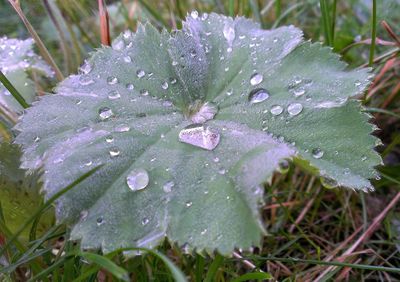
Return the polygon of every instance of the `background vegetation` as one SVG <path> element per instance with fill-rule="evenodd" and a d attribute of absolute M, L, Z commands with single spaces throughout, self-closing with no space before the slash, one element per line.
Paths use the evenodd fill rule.
<path fill-rule="evenodd" d="M 184 17 L 193 10 L 251 17 L 266 29 L 292 24 L 302 29 L 306 38 L 332 46 L 352 68 L 371 66 L 376 76 L 367 93 L 361 98 L 379 129 L 374 133 L 382 139 L 383 144 L 376 148 L 382 155 L 385 165 L 379 168 L 382 178 L 373 181 L 377 192 L 367 194 L 344 189 L 329 190 L 322 187 L 318 179 L 292 166 L 288 172 L 275 175 L 272 185 L 265 187 L 264 222 L 269 233 L 263 240 L 262 247 L 249 250 L 239 250 L 230 258 L 186 253 L 185 249 L 165 243 L 158 251 L 164 254 L 192 281 L 224 281 L 266 278 L 259 270 L 269 273 L 274 280 L 285 281 L 347 280 L 356 281 L 400 281 L 400 169 L 399 95 L 400 89 L 400 0 L 374 1 L 370 0 L 332 1 L 303 0 L 291 1 L 268 0 L 251 1 L 205 0 L 201 1 L 179 0 L 152 1 L 148 0 L 123 0 L 119 1 L 107 1 L 111 39 L 127 28 L 135 30 L 139 21 L 150 21 L 159 28 L 173 29 L 180 28 Z M 133 281 L 172 281 L 179 276 L 173 276 L 175 269 L 168 266 L 161 255 L 143 252 L 140 256 L 125 260 L 121 252 L 103 256 L 80 252 L 78 244 L 62 239 L 69 236 L 66 226 L 52 225 L 52 216 L 46 216 L 44 221 L 37 218 L 34 225 L 41 235 L 36 238 L 29 228 L 7 248 L 2 260 L 1 279 L 13 281 L 17 280 L 86 281 L 126 280 L 126 272 Z M 49 50 L 64 76 L 75 73 L 88 54 L 101 45 L 98 6 L 96 1 L 82 0 L 54 1 L 20 0 L 24 13 Z M 41 203 L 34 175 L 27 180 L 21 171 L 10 179 L 0 181 L 0 199 L 3 212 L 0 216 L 2 240 L 11 239 L 18 228 L 14 222 L 24 222 Z M 0 36 L 24 39 L 31 36 L 8 1 L 0 0 Z M 38 94 L 42 95 L 56 85 L 57 81 L 32 75 Z M 11 141 L 14 133 L 8 129 L 9 120 L 0 118 L 0 134 L 2 140 Z M 14 219 L 6 220 L 6 213 L 15 212 Z M 19 200 L 10 206 L 6 197 Z M 13 158 L 1 151 L 1 158 Z"/>

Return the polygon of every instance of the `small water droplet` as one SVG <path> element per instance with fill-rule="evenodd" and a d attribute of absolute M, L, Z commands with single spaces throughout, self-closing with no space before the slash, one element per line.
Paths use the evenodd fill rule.
<path fill-rule="evenodd" d="M 286 174 L 289 170 L 290 166 L 289 161 L 284 159 L 285 160 L 281 160 L 278 165 L 278 171 L 282 174 Z"/>
<path fill-rule="evenodd" d="M 132 83 L 128 83 L 127 85 L 126 83 L 126 89 L 129 90 L 133 90 L 134 89 L 134 85 Z"/>
<path fill-rule="evenodd" d="M 207 102 L 203 104 L 197 112 L 193 115 L 191 117 L 192 122 L 197 123 L 204 123 L 209 120 L 213 119 L 216 114 L 217 114 L 218 110 L 218 106 L 213 103 Z"/>
<path fill-rule="evenodd" d="M 172 78 L 170 78 L 170 82 L 172 85 L 176 84 L 177 80 L 178 79 Z"/>
<path fill-rule="evenodd" d="M 110 100 L 114 100 L 117 99 L 121 97 L 119 91 L 115 90 L 111 91 L 108 93 L 108 97 Z"/>
<path fill-rule="evenodd" d="M 142 169 L 133 169 L 128 175 L 126 179 L 128 187 L 133 191 L 137 191 L 146 188 L 149 182 L 149 176 L 146 170 Z"/>
<path fill-rule="evenodd" d="M 306 90 L 305 92 L 305 89 L 301 88 L 297 89 L 296 88 L 293 92 L 293 93 L 295 97 L 299 97 L 305 94 Z"/>
<path fill-rule="evenodd" d="M 205 229 L 201 231 L 201 235 L 205 235 L 207 233 L 207 229 Z"/>
<path fill-rule="evenodd" d="M 148 96 L 149 94 L 148 90 L 144 89 L 142 89 L 141 91 L 140 89 L 140 94 L 143 96 Z"/>
<path fill-rule="evenodd" d="M 122 124 L 121 125 L 117 125 L 115 128 L 115 131 L 118 132 L 126 132 L 130 131 L 130 127 L 128 125 Z"/>
<path fill-rule="evenodd" d="M 252 90 L 249 94 L 248 99 L 251 104 L 254 104 L 262 102 L 268 99 L 270 95 L 269 96 L 269 92 L 265 89 L 261 88 L 259 88 Z"/>
<path fill-rule="evenodd" d="M 320 181 L 323 186 L 324 187 L 328 189 L 332 189 L 337 187 L 338 185 L 337 181 L 331 178 L 323 176 L 321 176 L 320 179 Z"/>
<path fill-rule="evenodd" d="M 81 75 L 79 78 L 79 84 L 83 86 L 89 85 L 94 83 L 94 80 L 89 76 L 85 75 Z"/>
<path fill-rule="evenodd" d="M 100 119 L 104 121 L 108 119 L 113 116 L 113 113 L 111 109 L 107 107 L 104 107 L 100 108 L 98 112 Z"/>
<path fill-rule="evenodd" d="M 227 96 L 231 96 L 233 93 L 233 89 L 229 89 L 226 93 Z"/>
<path fill-rule="evenodd" d="M 293 103 L 289 105 L 287 109 L 288 113 L 292 116 L 295 116 L 302 112 L 303 108 L 302 104 L 298 103 Z"/>
<path fill-rule="evenodd" d="M 120 151 L 119 149 L 115 147 L 115 148 L 110 149 L 109 153 L 111 157 L 116 157 L 120 155 Z"/>
<path fill-rule="evenodd" d="M 367 159 L 367 157 L 366 156 L 362 156 L 361 161 L 366 161 Z"/>
<path fill-rule="evenodd" d="M 106 139 L 105 139 L 107 143 L 112 143 L 114 141 L 114 137 L 111 135 L 106 136 Z"/>
<path fill-rule="evenodd" d="M 226 172 L 226 170 L 222 168 L 218 170 L 218 173 L 222 175 L 224 175 Z"/>
<path fill-rule="evenodd" d="M 99 216 L 96 220 L 97 225 L 99 226 L 103 224 L 104 224 L 104 220 L 102 216 L 100 218 Z"/>
<path fill-rule="evenodd" d="M 112 47 L 113 49 L 118 51 L 122 50 L 125 46 L 125 42 L 121 39 L 116 39 L 118 40 L 114 40 L 112 43 Z"/>
<path fill-rule="evenodd" d="M 117 83 L 118 83 L 118 78 L 114 76 L 111 76 L 107 78 L 107 82 L 109 85 L 113 85 Z"/>
<path fill-rule="evenodd" d="M 195 10 L 190 13 L 192 14 L 190 14 L 193 19 L 197 19 L 199 14 L 197 14 L 199 13 Z"/>
<path fill-rule="evenodd" d="M 223 30 L 223 34 L 228 43 L 228 47 L 229 46 L 231 47 L 233 42 L 235 38 L 235 30 L 233 26 L 229 23 L 227 22 L 224 26 Z"/>
<path fill-rule="evenodd" d="M 36 136 L 34 139 L 35 144 L 36 143 L 40 141 L 40 137 Z"/>
<path fill-rule="evenodd" d="M 132 62 L 132 60 L 130 56 L 126 56 L 123 58 L 124 62 L 128 63 Z"/>
<path fill-rule="evenodd" d="M 186 207 L 191 207 L 193 203 L 190 201 L 189 201 L 185 203 Z"/>
<path fill-rule="evenodd" d="M 271 114 L 276 116 L 281 114 L 283 111 L 283 107 L 279 105 L 274 105 L 273 107 L 272 105 L 270 112 L 271 110 Z"/>
<path fill-rule="evenodd" d="M 216 164 L 217 163 L 221 160 L 217 157 L 214 157 L 213 160 Z"/>
<path fill-rule="evenodd" d="M 92 70 L 92 66 L 89 62 L 85 60 L 84 64 L 79 68 L 81 69 L 79 69 L 81 73 L 85 74 L 89 74 L 91 71 Z"/>
<path fill-rule="evenodd" d="M 187 126 L 179 132 L 179 141 L 185 143 L 201 148 L 208 150 L 212 150 L 218 145 L 220 140 L 220 136 L 219 132 L 215 129 L 208 126 L 205 126 L 201 124 L 194 124 Z"/>
<path fill-rule="evenodd" d="M 260 84 L 263 80 L 263 75 L 261 74 L 256 73 L 252 75 L 250 79 L 250 84 L 254 86 Z"/>
<path fill-rule="evenodd" d="M 141 70 L 137 70 L 136 74 L 138 78 L 140 78 L 144 77 L 146 73 L 144 72 L 146 71 L 139 69 Z"/>
<path fill-rule="evenodd" d="M 161 85 L 162 89 L 167 90 L 169 86 L 168 83 L 169 82 L 164 81 Z"/>
<path fill-rule="evenodd" d="M 312 151 L 312 156 L 317 159 L 319 159 L 323 157 L 324 153 L 324 151 L 322 151 L 322 150 L 318 148 L 314 148 Z"/>
<path fill-rule="evenodd" d="M 143 218 L 141 223 L 143 226 L 148 224 L 150 220 L 147 218 Z"/>
<path fill-rule="evenodd" d="M 356 80 L 354 84 L 356 87 L 360 86 L 361 85 L 361 81 L 357 80 Z"/>
<path fill-rule="evenodd" d="M 171 192 L 173 187 L 174 187 L 175 183 L 173 181 L 170 181 L 166 182 L 163 186 L 163 191 L 167 193 Z"/>

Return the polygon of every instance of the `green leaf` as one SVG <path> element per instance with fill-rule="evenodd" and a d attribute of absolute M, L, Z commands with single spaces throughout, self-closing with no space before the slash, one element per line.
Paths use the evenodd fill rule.
<path fill-rule="evenodd" d="M 349 97 L 360 94 L 369 83 L 367 70 L 350 71 L 329 48 L 302 41 L 302 32 L 293 26 L 266 31 L 251 21 L 243 18 L 232 19 L 215 14 L 202 15 L 192 12 L 180 31 L 159 33 L 152 25 L 140 25 L 136 34 L 126 31 L 113 42 L 112 47 L 99 49 L 81 68 L 81 74 L 70 76 L 58 86 L 56 95 L 46 96 L 27 111 L 17 128 L 21 132 L 15 141 L 24 147 L 23 167 L 30 169 L 44 167 L 45 188 L 48 198 L 94 165 L 105 164 L 95 174 L 64 195 L 57 203 L 57 219 L 73 225 L 72 239 L 80 239 L 83 248 L 101 248 L 105 252 L 128 247 L 154 248 L 166 237 L 173 242 L 210 253 L 215 250 L 227 255 L 236 247 L 245 249 L 258 244 L 264 231 L 258 210 L 263 198 L 262 183 L 269 180 L 283 159 L 295 158 L 296 162 L 322 175 L 327 186 L 339 185 L 356 189 L 373 189 L 368 179 L 377 176 L 373 168 L 381 159 L 373 149 L 377 138 L 370 136 L 372 128 L 357 101 L 348 101 Z"/>
<path fill-rule="evenodd" d="M 14 39 L 10 39 L 6 37 L 0 37 L 0 69 L 23 97 L 28 104 L 32 103 L 35 98 L 35 87 L 33 81 L 28 76 L 26 72 L 30 70 L 36 71 L 46 76 L 51 77 L 53 76 L 53 72 L 49 66 L 37 55 L 33 52 L 33 40 L 31 39 L 22 40 Z M 23 109 L 7 89 L 0 83 L 0 106 L 3 106 L 12 111 L 17 112 L 21 112 Z"/>
<path fill-rule="evenodd" d="M 42 186 L 40 182 L 38 173 L 32 173 L 25 176 L 25 171 L 19 168 L 21 152 L 18 146 L 5 143 L 0 143 L 0 199 L 3 211 L 5 222 L 10 231 L 15 233 L 19 228 L 43 202 L 43 198 L 40 192 Z M 54 223 L 54 216 L 52 211 L 48 211 L 40 220 L 37 227 L 37 231 L 40 235 L 47 230 L 50 225 Z M 28 241 L 30 229 L 26 228 L 20 236 L 23 240 Z"/>

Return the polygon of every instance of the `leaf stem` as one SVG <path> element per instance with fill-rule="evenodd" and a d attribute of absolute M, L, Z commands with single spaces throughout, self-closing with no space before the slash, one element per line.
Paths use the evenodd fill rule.
<path fill-rule="evenodd" d="M 0 81 L 7 89 L 11 94 L 18 102 L 21 106 L 25 109 L 29 107 L 29 105 L 25 100 L 23 97 L 2 72 L 0 70 Z"/>
<path fill-rule="evenodd" d="M 17 13 L 38 46 L 40 52 L 42 56 L 46 61 L 53 69 L 57 78 L 57 80 L 61 81 L 65 78 L 64 77 L 62 73 L 56 64 L 54 60 L 42 41 L 37 33 L 26 17 L 20 6 L 19 1 L 12 0 L 8 0 L 9 2 Z"/>
<path fill-rule="evenodd" d="M 374 61 L 374 57 L 376 38 L 376 0 L 373 0 L 372 13 L 371 26 L 372 24 L 371 41 L 369 59 L 369 66 L 373 66 L 372 65 Z"/>

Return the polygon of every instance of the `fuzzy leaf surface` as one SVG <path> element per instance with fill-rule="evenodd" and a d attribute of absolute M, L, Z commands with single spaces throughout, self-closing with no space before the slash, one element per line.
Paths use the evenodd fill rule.
<path fill-rule="evenodd" d="M 20 132 L 16 141 L 24 147 L 23 166 L 32 169 L 44 166 L 45 192 L 50 196 L 95 165 L 106 164 L 100 170 L 66 194 L 57 204 L 57 219 L 73 224 L 72 239 L 80 239 L 83 248 L 101 248 L 106 252 L 122 247 L 155 247 L 166 237 L 173 242 L 209 252 L 217 249 L 224 254 L 230 253 L 235 247 L 248 248 L 259 243 L 264 230 L 259 211 L 263 198 L 262 183 L 270 179 L 282 159 L 294 157 L 300 164 L 309 167 L 342 186 L 358 189 L 370 189 L 371 185 L 368 179 L 375 176 L 374 166 L 381 160 L 373 150 L 376 139 L 369 135 L 373 129 L 358 103 L 347 99 L 362 92 L 368 83 L 368 71 L 349 71 L 329 49 L 303 41 L 301 31 L 292 26 L 267 31 L 245 18 L 232 19 L 215 14 L 196 16 L 195 12 L 185 22 L 182 30 L 171 33 L 158 31 L 150 25 L 139 26 L 137 33 L 125 32 L 114 41 L 111 48 L 100 48 L 81 68 L 81 74 L 71 76 L 58 86 L 56 95 L 46 96 L 27 111 L 17 128 Z M 179 132 L 195 120 L 203 122 L 220 135 L 220 141 L 212 151 L 178 141 Z M 144 189 L 132 192 L 127 183 L 127 176 L 139 170 L 148 172 L 149 183 Z M 316 149 L 323 153 L 318 159 L 312 156 Z M 210 109 L 216 109 L 214 118 L 210 119 Z M 277 114 L 275 105 L 282 107 L 282 113 Z"/>

